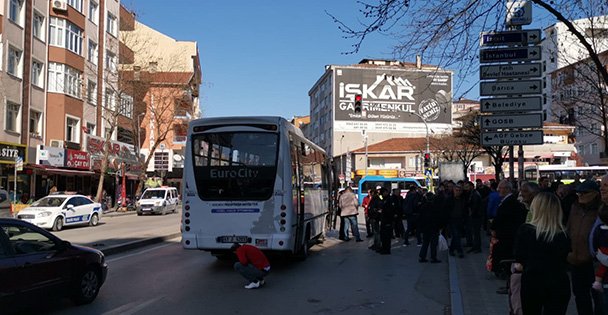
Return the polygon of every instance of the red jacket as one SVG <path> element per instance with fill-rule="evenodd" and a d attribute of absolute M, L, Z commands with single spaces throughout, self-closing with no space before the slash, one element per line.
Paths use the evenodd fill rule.
<path fill-rule="evenodd" d="M 371 200 L 371 196 L 369 195 L 370 194 L 366 195 L 362 201 L 361 207 L 362 206 L 364 209 L 364 213 L 366 217 L 368 214 L 368 210 L 369 204 Z"/>
<path fill-rule="evenodd" d="M 236 254 L 239 261 L 242 265 L 246 265 L 251 264 L 260 270 L 267 270 L 270 266 L 269 262 L 264 254 L 256 247 L 251 245 L 243 244 L 236 250 Z"/>

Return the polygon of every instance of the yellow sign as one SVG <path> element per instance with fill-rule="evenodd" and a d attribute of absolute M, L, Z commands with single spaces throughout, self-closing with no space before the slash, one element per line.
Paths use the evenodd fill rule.
<path fill-rule="evenodd" d="M 369 170 L 368 168 L 367 172 L 367 176 L 374 175 L 378 175 L 377 170 Z M 356 170 L 356 175 L 363 176 L 365 176 L 365 170 Z"/>
<path fill-rule="evenodd" d="M 380 175 L 386 177 L 397 177 L 399 172 L 398 170 L 394 169 L 390 169 L 388 170 L 378 170 L 378 175 Z"/>

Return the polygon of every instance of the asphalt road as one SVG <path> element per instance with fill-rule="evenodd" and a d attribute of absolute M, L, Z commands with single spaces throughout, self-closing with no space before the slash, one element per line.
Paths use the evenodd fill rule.
<path fill-rule="evenodd" d="M 243 289 L 246 281 L 232 269 L 232 264 L 219 261 L 205 252 L 184 250 L 176 240 L 109 257 L 109 276 L 96 301 L 87 306 L 75 306 L 69 300 L 49 301 L 34 312 L 61 314 L 326 314 L 445 314 L 449 307 L 448 266 L 445 259 L 442 264 L 421 264 L 417 262 L 418 247 L 402 247 L 395 241 L 393 255 L 380 255 L 367 249 L 367 243 L 341 242 L 330 237 L 324 244 L 313 247 L 309 258 L 301 263 L 275 259 L 271 260 L 273 266 L 265 287 L 254 290 Z"/>

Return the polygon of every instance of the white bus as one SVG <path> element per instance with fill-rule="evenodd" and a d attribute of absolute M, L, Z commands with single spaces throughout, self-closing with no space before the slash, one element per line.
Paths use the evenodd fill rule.
<path fill-rule="evenodd" d="M 569 184 L 573 182 L 575 178 L 575 175 L 579 175 L 581 180 L 585 180 L 586 178 L 591 177 L 598 179 L 607 174 L 608 174 L 608 166 L 576 166 L 554 165 L 539 165 L 538 167 L 535 165 L 526 167 L 524 172 L 526 180 L 538 182 L 539 178 L 546 177 L 552 182 L 559 179 L 565 184 Z"/>
<path fill-rule="evenodd" d="M 219 258 L 227 257 L 232 243 L 250 243 L 265 251 L 277 251 L 305 258 L 308 254 L 309 247 L 322 238 L 330 205 L 330 166 L 325 151 L 304 137 L 301 131 L 286 120 L 279 117 L 226 117 L 200 119 L 190 122 L 186 147 L 182 189 L 183 203 L 182 226 L 182 244 L 185 249 L 196 249 L 208 251 Z"/>

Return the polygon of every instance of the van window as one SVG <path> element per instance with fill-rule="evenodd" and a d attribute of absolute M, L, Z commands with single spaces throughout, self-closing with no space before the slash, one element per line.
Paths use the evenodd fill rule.
<path fill-rule="evenodd" d="M 165 197 L 165 190 L 146 190 L 142 196 L 141 199 L 164 199 Z"/>

